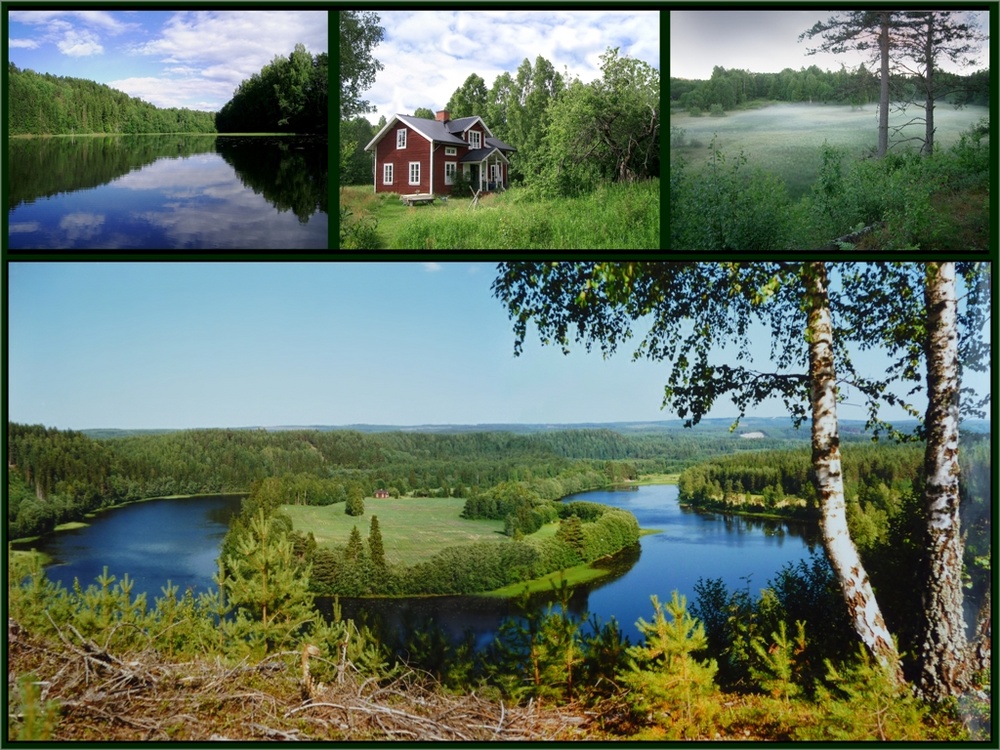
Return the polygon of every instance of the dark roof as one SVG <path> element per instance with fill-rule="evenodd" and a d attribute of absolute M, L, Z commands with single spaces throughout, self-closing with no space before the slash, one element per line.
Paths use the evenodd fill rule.
<path fill-rule="evenodd" d="M 517 151 L 517 149 L 503 142 L 498 139 L 491 137 L 486 137 L 486 144 L 489 146 L 495 147 L 503 151 L 509 151 L 513 152 Z"/>
<path fill-rule="evenodd" d="M 468 145 L 464 140 L 452 134 L 446 126 L 446 124 L 439 121 L 405 115 L 395 115 L 398 119 L 434 141 L 457 145 Z"/>
<path fill-rule="evenodd" d="M 447 129 L 452 133 L 463 132 L 474 124 L 477 120 L 481 120 L 481 117 L 477 116 L 469 116 L 454 120 L 450 120 L 446 124 Z"/>
<path fill-rule="evenodd" d="M 490 146 L 490 147 L 471 150 L 460 159 L 460 163 L 471 162 L 481 162 L 489 156 L 495 151 L 503 155 L 502 151 L 498 148 L 494 146 Z"/>
<path fill-rule="evenodd" d="M 397 120 L 403 123 L 435 142 L 459 146 L 469 146 L 468 142 L 459 137 L 456 133 L 463 133 L 479 121 L 487 132 L 485 142 L 489 149 L 480 149 L 487 152 L 495 148 L 503 152 L 513 152 L 517 149 L 489 135 L 489 129 L 479 116 L 473 116 L 465 117 L 443 123 L 434 119 L 419 118 L 408 115 L 396 114 L 372 139 L 364 148 L 369 151 L 389 129 L 393 122 Z M 482 159 L 472 159 L 477 161 Z"/>

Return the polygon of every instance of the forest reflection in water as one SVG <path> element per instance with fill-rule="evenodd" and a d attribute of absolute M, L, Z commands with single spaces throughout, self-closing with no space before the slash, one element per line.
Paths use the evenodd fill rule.
<path fill-rule="evenodd" d="M 234 248 L 325 249 L 328 245 L 327 140 L 320 138 L 295 137 L 153 135 L 8 139 L 8 209 L 10 249 L 177 249 Z"/>

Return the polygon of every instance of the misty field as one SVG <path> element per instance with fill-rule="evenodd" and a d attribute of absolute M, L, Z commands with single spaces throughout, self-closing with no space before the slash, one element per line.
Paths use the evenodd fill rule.
<path fill-rule="evenodd" d="M 706 158 L 714 136 L 716 147 L 732 154 L 743 150 L 750 166 L 757 166 L 782 178 L 793 200 L 805 194 L 816 179 L 822 165 L 821 149 L 824 143 L 846 149 L 848 157 L 862 157 L 877 145 L 878 106 L 873 104 L 859 109 L 846 105 L 775 104 L 759 109 L 731 112 L 722 117 L 705 116 L 693 117 L 686 113 L 671 113 L 670 126 L 684 129 L 683 146 L 675 149 L 672 136 L 671 160 L 681 156 L 695 168 Z M 975 124 L 980 118 L 989 116 L 989 107 L 971 106 L 958 110 L 949 104 L 939 104 L 935 109 L 935 148 L 948 148 L 958 141 L 960 133 Z M 912 136 L 924 136 L 923 122 L 911 124 L 894 137 L 892 128 L 922 114 L 922 109 L 910 107 L 907 113 L 890 111 L 890 143 Z M 920 147 L 918 140 L 896 145 L 891 151 Z"/>

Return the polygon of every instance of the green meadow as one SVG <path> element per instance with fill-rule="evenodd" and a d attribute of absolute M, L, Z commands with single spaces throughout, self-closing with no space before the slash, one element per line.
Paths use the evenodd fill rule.
<path fill-rule="evenodd" d="M 747 155 L 747 164 L 779 176 L 787 186 L 789 195 L 794 200 L 806 194 L 819 175 L 823 163 L 822 148 L 824 143 L 846 150 L 848 158 L 862 158 L 877 146 L 878 107 L 873 104 L 858 108 L 842 105 L 773 104 L 762 108 L 728 112 L 723 118 L 706 115 L 694 117 L 687 113 L 671 113 L 671 160 L 682 157 L 695 169 L 706 161 L 709 147 L 714 137 L 716 148 L 732 154 L 741 150 Z M 989 117 L 989 107 L 971 106 L 956 110 L 951 104 L 940 104 L 934 109 L 935 128 L 935 149 L 946 149 L 957 143 L 960 135 L 983 117 Z M 890 144 L 897 142 L 890 152 L 920 147 L 918 142 L 901 140 L 913 136 L 923 136 L 923 122 L 911 124 L 894 137 L 892 128 L 902 125 L 923 111 L 911 108 L 906 114 L 890 110 Z M 683 129 L 682 146 L 674 147 L 674 127 Z"/>
<path fill-rule="evenodd" d="M 402 205 L 397 194 L 374 194 L 370 186 L 344 186 L 340 190 L 341 249 L 656 249 L 660 247 L 660 196 L 659 179 L 639 183 L 602 185 L 589 194 L 571 198 L 543 198 L 533 191 L 515 187 L 503 193 L 483 196 L 474 206 L 472 198 L 451 198 L 431 204 L 410 207 Z"/>
<path fill-rule="evenodd" d="M 372 516 L 377 516 L 385 550 L 386 559 L 389 564 L 409 567 L 429 559 L 443 549 L 473 542 L 504 539 L 504 521 L 464 519 L 460 516 L 466 501 L 461 498 L 422 498 L 403 497 L 382 499 L 364 498 L 365 513 L 359 516 L 346 515 L 343 502 L 325 506 L 284 505 L 281 510 L 291 518 L 294 529 L 304 534 L 312 532 L 319 546 L 329 548 L 346 545 L 353 526 L 357 526 L 363 540 L 368 537 Z"/>

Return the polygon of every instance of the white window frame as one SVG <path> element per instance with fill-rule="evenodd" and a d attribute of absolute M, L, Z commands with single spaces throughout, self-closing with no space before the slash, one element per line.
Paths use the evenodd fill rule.
<path fill-rule="evenodd" d="M 411 161 L 409 164 L 409 185 L 420 185 L 420 161 Z"/>
<path fill-rule="evenodd" d="M 445 185 L 454 185 L 454 177 L 457 172 L 457 162 L 451 161 L 446 161 L 444 167 Z"/>
<path fill-rule="evenodd" d="M 445 156 L 453 156 L 457 155 L 457 148 L 452 146 L 445 146 Z"/>
<path fill-rule="evenodd" d="M 407 128 L 401 128 L 396 131 L 396 149 L 405 149 L 407 145 Z"/>
<path fill-rule="evenodd" d="M 383 163 L 383 178 L 382 185 L 389 185 L 393 184 L 394 172 L 394 167 L 393 163 Z"/>
<path fill-rule="evenodd" d="M 481 138 L 482 134 L 478 131 L 473 130 L 469 132 L 469 137 L 470 147 L 473 149 L 477 149 L 482 148 L 482 142 Z"/>

